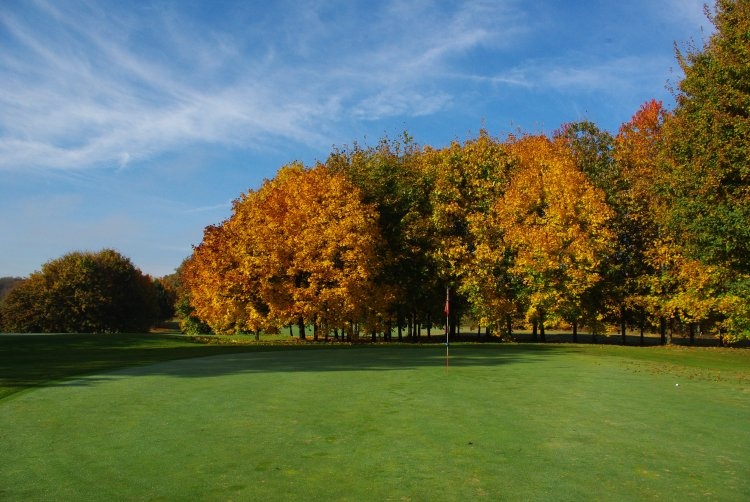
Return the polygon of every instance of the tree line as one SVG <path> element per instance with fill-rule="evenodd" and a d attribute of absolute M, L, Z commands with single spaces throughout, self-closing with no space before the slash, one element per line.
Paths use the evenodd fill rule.
<path fill-rule="evenodd" d="M 676 52 L 685 75 L 676 92 L 676 109 L 668 111 L 657 101 L 646 102 L 614 136 L 588 121 L 566 124 L 551 134 L 514 133 L 499 139 L 482 130 L 477 137 L 442 148 L 418 145 L 406 134 L 397 140 L 384 139 L 376 146 L 335 147 L 326 160 L 308 168 L 297 163 L 283 167 L 274 178 L 236 199 L 230 219 L 209 228 L 181 272 L 195 316 L 218 333 L 253 332 L 294 324 L 315 326 L 315 333 L 371 334 L 418 322 L 439 323 L 446 285 L 453 291 L 453 315 L 467 315 L 499 334 L 510 332 L 514 323 L 527 322 L 543 339 L 545 327 L 565 323 L 576 333 L 582 324 L 595 333 L 606 323 L 618 323 L 624 336 L 627 326 L 658 330 L 663 338 L 675 331 L 714 333 L 728 341 L 750 334 L 750 196 L 749 179 L 750 112 L 749 2 L 720 0 L 711 19 L 718 29 L 703 48 Z"/>
<path fill-rule="evenodd" d="M 515 325 L 525 324 L 543 341 L 549 326 L 569 326 L 575 338 L 581 326 L 596 334 L 615 323 L 624 337 L 627 329 L 658 331 L 663 342 L 672 332 L 715 334 L 728 343 L 750 335 L 750 1 L 718 0 L 711 18 L 717 30 L 702 47 L 675 51 L 684 76 L 675 89 L 676 106 L 670 111 L 655 99 L 647 102 L 613 135 L 588 120 L 565 124 L 550 134 L 515 133 L 496 138 L 483 129 L 476 137 L 438 148 L 418 144 L 406 133 L 398 139 L 383 138 L 376 146 L 351 145 L 334 148 L 325 160 L 308 167 L 296 162 L 281 168 L 275 177 L 235 199 L 231 217 L 205 229 L 203 240 L 173 276 L 157 281 L 165 299 L 178 297 L 176 308 L 186 332 L 270 332 L 294 325 L 302 337 L 306 326 L 314 326 L 313 336 L 350 337 L 418 333 L 417 325 L 442 324 L 446 287 L 451 291 L 451 330 L 465 317 L 501 336 L 510 336 Z M 57 305 L 42 302 L 28 291 L 58 291 L 34 274 L 5 297 L 0 306 L 3 328 L 61 330 L 59 324 L 39 324 Z M 136 324 L 112 326 L 87 320 L 83 330 L 133 329 L 145 325 L 145 317 Z M 85 277 L 86 254 L 73 256 L 69 269 Z M 17 312 L 36 312 L 37 320 L 19 324 Z M 47 264 L 39 275 L 51 275 L 56 266 Z"/>

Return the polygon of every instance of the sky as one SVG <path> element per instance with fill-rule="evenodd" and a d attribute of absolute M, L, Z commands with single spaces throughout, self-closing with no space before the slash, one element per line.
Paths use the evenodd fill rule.
<path fill-rule="evenodd" d="M 183 0 L 133 1 L 1 0 L 0 5 L 0 276 L 27 276 L 48 261 L 77 250 L 117 249 L 144 272 L 157 277 L 172 273 L 202 240 L 203 229 L 229 218 L 233 199 L 273 177 L 280 167 L 296 160 L 311 165 L 346 144 L 374 145 L 384 136 L 395 138 L 406 130 L 417 143 L 437 148 L 475 137 L 482 128 L 499 138 L 510 132 L 552 132 L 568 121 L 588 120 L 613 133 L 651 98 L 673 107 L 672 89 L 683 77 L 675 60 L 674 47 L 701 46 L 713 29 L 703 13 L 703 0 L 555 0 L 433 1 L 423 0 L 279 1 Z"/>

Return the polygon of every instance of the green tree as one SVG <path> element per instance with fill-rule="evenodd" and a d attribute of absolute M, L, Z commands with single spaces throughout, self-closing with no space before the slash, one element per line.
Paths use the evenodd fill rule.
<path fill-rule="evenodd" d="M 630 120 L 621 126 L 615 139 L 613 156 L 621 174 L 623 186 L 616 205 L 618 234 L 617 275 L 623 281 L 614 287 L 622 299 L 623 307 L 634 313 L 639 325 L 642 344 L 647 313 L 666 320 L 671 315 L 668 307 L 670 283 L 669 276 L 671 262 L 667 258 L 662 226 L 666 198 L 657 190 L 665 171 L 662 160 L 664 122 L 669 115 L 660 101 L 652 100 L 643 104 Z"/>
<path fill-rule="evenodd" d="M 746 0 L 718 0 L 715 5 L 715 15 L 709 16 L 717 29 L 701 49 L 690 48 L 685 53 L 677 49 L 677 59 L 684 73 L 684 79 L 679 83 L 674 114 L 665 126 L 666 155 L 669 171 L 663 187 L 668 205 L 664 225 L 674 241 L 679 243 L 686 258 L 697 260 L 709 270 L 715 270 L 715 282 L 721 283 L 716 292 L 720 317 L 718 326 L 731 336 L 750 336 L 750 323 L 745 315 L 750 308 L 750 291 L 746 286 L 750 278 L 750 162 L 750 2 Z"/>
<path fill-rule="evenodd" d="M 360 189 L 364 202 L 373 205 L 377 213 L 383 240 L 378 249 L 382 266 L 380 275 L 376 280 L 379 288 L 385 287 L 395 295 L 390 314 L 399 327 L 399 334 L 406 318 L 412 327 L 418 322 L 428 322 L 434 319 L 436 307 L 440 305 L 442 289 L 438 283 L 435 263 L 426 251 L 429 247 L 431 236 L 429 224 L 430 213 L 429 196 L 432 189 L 432 179 L 423 172 L 421 164 L 422 151 L 405 132 L 401 140 L 382 139 L 376 147 L 362 147 L 355 143 L 352 147 L 335 148 L 326 161 L 326 165 L 332 172 L 341 174 Z"/>
<path fill-rule="evenodd" d="M 135 267 L 130 260 L 113 250 L 106 249 L 98 252 L 74 252 L 49 262 L 10 292 L 0 305 L 4 331 L 21 332 L 138 332 L 148 330 L 158 318 L 158 309 L 152 280 Z"/>

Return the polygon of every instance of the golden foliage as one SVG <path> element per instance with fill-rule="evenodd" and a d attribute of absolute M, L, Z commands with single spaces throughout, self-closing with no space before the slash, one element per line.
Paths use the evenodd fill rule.
<path fill-rule="evenodd" d="M 583 294 L 600 281 L 600 267 L 611 251 L 614 237 L 608 225 L 613 214 L 606 202 L 604 193 L 594 187 L 583 173 L 577 169 L 573 158 L 563 142 L 551 140 L 544 136 L 526 136 L 510 139 L 509 148 L 519 166 L 503 196 L 497 202 L 494 210 L 497 225 L 503 232 L 502 245 L 514 256 L 510 271 L 525 284 L 529 317 L 543 317 L 554 312 L 565 317 L 576 312 Z"/>
<path fill-rule="evenodd" d="M 296 322 L 301 317 L 305 322 L 343 328 L 348 321 L 365 318 L 369 312 L 380 307 L 373 283 L 380 266 L 375 251 L 380 239 L 375 211 L 361 202 L 361 192 L 341 176 L 333 175 L 323 166 L 307 170 L 297 163 L 280 170 L 275 178 L 266 182 L 258 191 L 250 191 L 235 201 L 233 216 L 219 227 L 207 227 L 202 244 L 195 249 L 192 259 L 185 265 L 184 278 L 191 291 L 191 300 L 198 316 L 219 333 L 268 329 Z"/>

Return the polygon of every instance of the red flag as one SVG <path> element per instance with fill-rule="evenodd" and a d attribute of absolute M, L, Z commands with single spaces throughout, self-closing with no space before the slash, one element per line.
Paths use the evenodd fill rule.
<path fill-rule="evenodd" d="M 446 291 L 446 298 L 445 307 L 444 311 L 446 316 L 449 316 L 450 308 L 450 303 L 449 288 L 447 288 Z"/>

